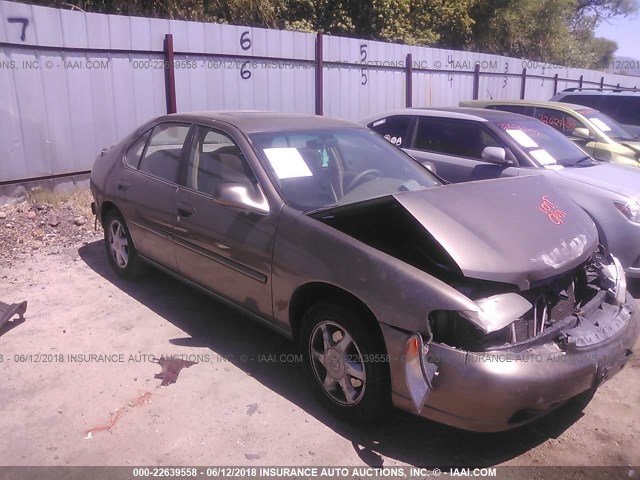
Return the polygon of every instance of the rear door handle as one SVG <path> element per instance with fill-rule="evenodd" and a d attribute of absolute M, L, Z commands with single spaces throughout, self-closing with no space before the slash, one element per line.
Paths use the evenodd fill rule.
<path fill-rule="evenodd" d="M 117 189 L 120 191 L 125 191 L 130 187 L 130 183 L 120 180 L 117 184 Z"/>
<path fill-rule="evenodd" d="M 178 212 L 179 216 L 184 217 L 188 217 L 194 213 L 195 209 L 192 205 L 181 203 L 178 208 Z"/>

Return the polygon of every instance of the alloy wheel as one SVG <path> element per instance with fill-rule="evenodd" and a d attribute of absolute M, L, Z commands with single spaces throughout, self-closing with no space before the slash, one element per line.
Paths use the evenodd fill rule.
<path fill-rule="evenodd" d="M 126 268 L 129 260 L 129 242 L 123 225 L 119 220 L 115 219 L 111 223 L 109 229 L 109 245 L 112 256 L 117 266 L 122 269 Z"/>
<path fill-rule="evenodd" d="M 325 393 L 335 402 L 344 406 L 350 406 L 358 403 L 364 395 L 366 386 L 366 371 L 363 357 L 353 338 L 346 329 L 337 323 L 326 320 L 318 323 L 313 330 L 310 337 L 309 350 L 313 372 Z"/>

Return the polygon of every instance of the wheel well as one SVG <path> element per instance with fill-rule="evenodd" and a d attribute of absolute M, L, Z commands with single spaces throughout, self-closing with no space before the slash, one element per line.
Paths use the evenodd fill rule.
<path fill-rule="evenodd" d="M 100 214 L 100 221 L 103 226 L 104 226 L 104 222 L 109 211 L 113 210 L 114 209 L 119 212 L 117 206 L 113 203 L 109 201 L 106 201 L 102 203 Z"/>
<path fill-rule="evenodd" d="M 599 242 L 603 247 L 608 248 L 606 236 L 599 223 L 587 210 L 583 208 L 583 211 L 591 218 L 595 225 L 598 233 L 599 238 Z"/>
<path fill-rule="evenodd" d="M 330 301 L 338 303 L 343 306 L 353 309 L 363 321 L 367 323 L 371 332 L 375 332 L 376 339 L 382 351 L 386 353 L 386 347 L 381 329 L 375 316 L 371 310 L 359 298 L 347 291 L 336 286 L 324 283 L 309 283 L 298 288 L 293 294 L 289 310 L 289 319 L 294 340 L 299 341 L 300 329 L 305 312 L 313 305 L 320 301 Z"/>

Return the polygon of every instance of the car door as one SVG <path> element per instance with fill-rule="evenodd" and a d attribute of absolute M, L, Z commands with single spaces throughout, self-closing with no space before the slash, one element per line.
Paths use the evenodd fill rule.
<path fill-rule="evenodd" d="M 271 288 L 271 265 L 278 211 L 261 214 L 218 203 L 214 197 L 222 184 L 242 185 L 249 189 L 262 189 L 233 134 L 223 127 L 217 129 L 203 126 L 195 126 L 191 141 L 183 184 L 177 189 L 175 217 L 176 221 L 175 234 L 177 264 L 181 275 L 206 288 L 263 317 L 272 317 Z"/>
<path fill-rule="evenodd" d="M 175 211 L 176 194 L 184 153 L 184 147 L 190 128 L 189 124 L 167 122 L 157 125 L 133 143 L 125 156 L 126 167 L 118 181 L 117 189 L 123 192 L 125 218 L 134 243 L 141 254 L 167 268 L 177 270 L 172 240 Z"/>
<path fill-rule="evenodd" d="M 504 144 L 492 133 L 478 122 L 427 116 L 418 116 L 414 138 L 410 148 L 406 149 L 408 153 L 421 162 L 429 162 L 435 166 L 436 173 L 443 178 L 454 183 L 492 178 L 516 176 L 520 173 L 517 161 Z M 495 163 L 481 159 L 485 147 L 501 147 L 507 149 L 507 155 L 510 165 Z"/>

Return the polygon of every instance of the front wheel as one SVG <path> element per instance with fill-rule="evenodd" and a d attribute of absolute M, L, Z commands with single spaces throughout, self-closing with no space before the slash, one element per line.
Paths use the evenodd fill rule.
<path fill-rule="evenodd" d="M 146 271 L 146 266 L 140 258 L 132 241 L 126 224 L 120 213 L 114 210 L 110 210 L 106 215 L 104 233 L 105 246 L 106 252 L 109 262 L 114 270 L 120 277 L 130 279 L 140 276 Z"/>
<path fill-rule="evenodd" d="M 390 404 L 390 390 L 388 362 L 380 341 L 371 329 L 364 328 L 368 319 L 360 318 L 350 309 L 334 303 L 319 303 L 309 309 L 303 320 L 302 343 L 306 367 L 311 378 L 312 388 L 325 407 L 347 420 L 362 423 L 374 420 Z"/>

